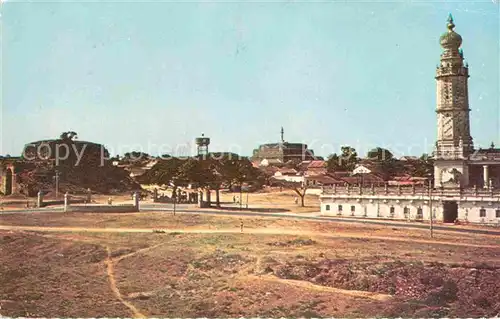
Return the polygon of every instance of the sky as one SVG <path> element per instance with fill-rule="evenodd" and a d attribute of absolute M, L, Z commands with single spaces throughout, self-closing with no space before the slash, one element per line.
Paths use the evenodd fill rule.
<path fill-rule="evenodd" d="M 154 1 L 1 1 L 1 125 L 0 154 L 20 155 L 24 144 L 37 140 L 56 138 L 64 131 L 76 131 L 80 139 L 104 144 L 114 155 L 134 150 L 156 155 L 171 153 L 175 155 L 195 154 L 194 138 L 203 134 L 211 139 L 210 151 L 230 151 L 249 156 L 259 144 L 279 141 L 282 125 L 286 141 L 307 144 L 318 155 L 327 156 L 346 144 L 356 148 L 361 155 L 378 146 L 387 148 L 397 155 L 419 155 L 432 150 L 436 137 L 436 91 L 435 70 L 440 58 L 439 36 L 446 31 L 446 22 L 449 12 L 453 15 L 457 32 L 462 36 L 464 56 L 470 67 L 469 92 L 471 131 L 476 147 L 488 147 L 492 141 L 500 145 L 500 43 L 500 4 L 491 0 L 473 1 L 268 1 L 206 1 L 202 2 Z"/>

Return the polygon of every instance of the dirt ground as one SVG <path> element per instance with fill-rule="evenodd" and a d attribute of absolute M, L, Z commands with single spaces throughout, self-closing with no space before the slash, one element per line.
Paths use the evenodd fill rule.
<path fill-rule="evenodd" d="M 240 194 L 241 196 L 241 207 L 245 209 L 247 204 L 249 209 L 268 209 L 268 211 L 301 213 L 302 212 L 319 212 L 320 208 L 319 195 L 307 194 L 305 197 L 305 207 L 300 207 L 300 198 L 298 198 L 298 204 L 295 203 L 295 198 L 299 196 L 292 190 L 285 189 L 281 191 L 278 189 L 269 189 L 265 192 L 249 193 L 236 193 L 224 191 L 220 191 L 220 200 L 222 208 L 240 208 Z M 106 203 L 111 196 L 114 203 L 119 203 L 132 202 L 131 194 L 111 195 L 93 195 L 92 200 L 98 203 Z M 211 194 L 211 200 L 214 208 L 216 197 L 214 190 Z M 152 191 L 155 187 L 143 185 L 144 189 Z M 149 196 L 144 202 L 149 202 L 152 200 Z M 169 197 L 170 192 L 167 192 Z"/>
<path fill-rule="evenodd" d="M 71 317 L 314 317 L 461 317 L 496 316 L 500 311 L 500 238 L 493 236 L 436 231 L 432 240 L 427 231 L 390 228 L 372 225 L 349 225 L 333 223 L 265 218 L 159 213 L 116 214 L 74 213 L 43 213 L 37 214 L 0 215 L 0 314 L 6 316 Z"/>
<path fill-rule="evenodd" d="M 241 193 L 241 201 L 243 208 L 248 203 L 249 208 L 275 208 L 284 211 L 297 213 L 304 212 L 320 212 L 320 207 L 319 196 L 312 194 L 306 194 L 304 204 L 305 202 L 305 207 L 300 207 L 300 199 L 296 193 L 292 190 L 286 190 L 280 191 L 275 188 L 272 192 L 252 193 Z M 220 199 L 223 206 L 228 204 L 233 205 L 233 197 L 237 201 L 236 205 L 239 203 L 240 193 L 220 192 Z M 215 192 L 212 195 L 212 201 L 215 201 Z M 298 204 L 295 203 L 295 198 L 298 198 Z"/>
<path fill-rule="evenodd" d="M 277 188 L 268 188 L 264 191 L 255 193 L 241 193 L 241 207 L 246 208 L 247 203 L 249 209 L 268 209 L 268 211 L 301 213 L 302 212 L 320 212 L 319 195 L 309 194 L 305 195 L 305 207 L 300 207 L 300 198 L 297 205 L 294 198 L 299 196 L 292 190 L 284 189 L 281 191 Z M 113 203 L 132 203 L 132 193 L 126 193 L 117 195 L 106 195 L 96 194 L 92 195 L 92 201 L 96 203 L 106 204 L 111 197 Z M 224 191 L 220 191 L 220 199 L 222 208 L 239 208 L 240 193 L 235 193 Z M 18 203 L 12 203 L 13 198 L 0 198 L 0 210 L 19 209 L 26 207 L 26 200 L 29 200 L 32 207 L 36 204 L 36 198 L 27 199 L 23 197 L 24 201 L 18 198 Z M 155 187 L 148 185 L 141 185 L 144 189 L 152 192 Z M 211 197 L 212 203 L 215 208 L 215 192 L 211 192 Z M 151 203 L 152 199 L 150 195 L 143 201 Z M 167 192 L 169 196 L 171 192 Z M 163 194 L 163 191 L 158 192 Z M 232 200 L 236 200 L 236 203 Z"/>

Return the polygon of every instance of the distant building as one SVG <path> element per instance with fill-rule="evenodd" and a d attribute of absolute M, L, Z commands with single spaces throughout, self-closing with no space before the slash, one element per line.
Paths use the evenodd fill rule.
<path fill-rule="evenodd" d="M 326 187 L 336 185 L 344 185 L 345 183 L 343 180 L 335 178 L 332 176 L 328 174 L 324 174 L 320 175 L 315 175 L 305 176 L 305 180 L 308 186 L 311 187 L 322 187 L 322 186 Z"/>
<path fill-rule="evenodd" d="M 298 172 L 294 169 L 284 168 L 278 170 L 274 173 L 273 178 L 277 180 L 281 180 L 291 182 L 304 182 L 304 176 Z"/>
<path fill-rule="evenodd" d="M 285 141 L 283 136 L 285 131 L 281 127 L 281 142 L 264 144 L 260 145 L 259 148 L 253 151 L 252 161 L 259 163 L 260 166 L 279 165 L 285 164 L 291 161 L 299 162 L 316 160 L 321 158 L 315 156 L 313 150 L 308 149 L 307 144 L 297 143 L 290 143 Z"/>
<path fill-rule="evenodd" d="M 147 171 L 151 169 L 152 167 L 158 163 L 158 159 L 151 159 L 147 161 L 139 164 L 134 163 L 122 165 L 115 165 L 122 168 L 129 172 L 129 176 L 134 178 L 142 175 Z"/>
<path fill-rule="evenodd" d="M 300 171 L 304 172 L 304 175 L 309 176 L 324 175 L 327 173 L 326 162 L 322 160 L 313 160 L 311 161 L 304 161 L 298 165 Z"/>
<path fill-rule="evenodd" d="M 398 159 L 401 161 L 417 161 L 418 159 L 418 157 L 414 156 L 403 156 Z"/>

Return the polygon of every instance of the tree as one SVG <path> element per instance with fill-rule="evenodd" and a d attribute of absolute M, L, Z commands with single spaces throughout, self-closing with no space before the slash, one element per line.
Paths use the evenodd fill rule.
<path fill-rule="evenodd" d="M 201 159 L 204 164 L 205 175 L 207 176 L 208 182 L 210 189 L 215 190 L 216 194 L 216 205 L 220 208 L 220 189 L 224 186 L 230 188 L 235 184 L 241 185 L 245 182 L 247 182 L 254 178 L 253 173 L 255 172 L 251 163 L 248 158 L 239 156 L 238 154 L 230 153 L 210 153 L 209 156 Z"/>
<path fill-rule="evenodd" d="M 373 160 L 380 162 L 384 161 L 388 161 L 392 159 L 393 159 L 393 154 L 388 150 L 380 147 L 376 147 L 368 152 L 367 154 L 367 158 Z"/>
<path fill-rule="evenodd" d="M 305 198 L 306 192 L 308 188 L 307 183 L 303 182 L 297 182 L 282 180 L 272 178 L 272 181 L 273 185 L 277 185 L 284 188 L 291 189 L 296 192 L 296 194 L 300 197 L 301 203 L 301 207 L 305 207 Z"/>
<path fill-rule="evenodd" d="M 176 191 L 179 186 L 185 185 L 186 178 L 182 169 L 183 163 L 185 162 L 177 158 L 171 158 L 167 160 L 162 160 L 157 163 L 149 170 L 141 176 L 139 178 L 140 181 L 145 183 L 152 184 L 171 186 L 173 187 L 172 197 L 175 198 Z"/>
<path fill-rule="evenodd" d="M 260 188 L 265 185 L 269 185 L 270 183 L 270 179 L 272 176 L 271 174 L 265 171 L 258 168 L 252 166 L 252 168 L 250 174 L 252 182 L 258 187 Z"/>
<path fill-rule="evenodd" d="M 329 156 L 327 162 L 327 169 L 329 172 L 338 171 L 352 171 L 355 167 L 358 162 L 358 155 L 355 149 L 349 146 L 341 146 L 341 154 L 340 156 L 335 153 Z"/>
<path fill-rule="evenodd" d="M 182 159 L 172 157 L 168 159 L 162 159 L 148 171 L 138 178 L 143 182 L 151 184 L 166 185 L 172 186 L 175 190 L 179 187 L 191 185 L 192 187 L 197 188 L 212 190 L 216 191 L 216 205 L 220 208 L 220 190 L 224 186 L 240 185 L 245 182 L 256 181 L 260 176 L 259 171 L 253 167 L 249 159 L 233 153 L 211 153 L 207 156 L 201 155 Z"/>
<path fill-rule="evenodd" d="M 395 176 L 400 174 L 405 173 L 405 167 L 404 163 L 394 158 L 392 158 L 380 162 L 380 167 L 386 178 L 391 178 Z"/>
<path fill-rule="evenodd" d="M 219 158 L 220 155 L 212 154 L 207 158 L 201 160 L 204 179 L 207 185 L 209 190 L 214 190 L 216 194 L 216 200 L 215 202 L 217 207 L 220 207 L 220 190 L 222 187 L 224 181 L 223 176 L 221 172 L 221 161 L 224 160 Z"/>
<path fill-rule="evenodd" d="M 236 184 L 241 186 L 245 182 L 249 182 L 255 180 L 256 176 L 254 168 L 248 158 L 235 157 L 237 158 L 228 158 L 224 159 L 220 162 L 221 168 L 220 172 L 223 176 L 224 181 L 227 186 L 231 189 L 231 186 Z"/>
<path fill-rule="evenodd" d="M 354 169 L 356 165 L 359 160 L 358 155 L 355 149 L 349 146 L 343 146 L 342 148 L 341 146 L 342 157 L 346 170 L 350 171 L 354 170 Z"/>
<path fill-rule="evenodd" d="M 433 177 L 434 169 L 434 161 L 429 155 L 424 153 L 415 163 L 412 171 L 412 175 L 416 177 Z"/>
<path fill-rule="evenodd" d="M 183 161 L 183 163 L 180 167 L 178 180 L 182 180 L 184 184 L 188 185 L 190 184 L 194 188 L 200 188 L 204 189 L 208 187 L 211 177 L 207 172 L 203 165 L 204 163 L 195 158 L 189 158 Z"/>
<path fill-rule="evenodd" d="M 330 172 L 339 171 L 343 170 L 342 163 L 342 162 L 339 156 L 335 153 L 329 156 L 326 163 L 327 171 Z"/>
<path fill-rule="evenodd" d="M 62 140 L 72 140 L 77 139 L 77 133 L 73 131 L 67 131 L 69 132 L 65 132 L 61 133 L 60 138 Z"/>
<path fill-rule="evenodd" d="M 124 154 L 121 160 L 126 163 L 137 163 L 147 161 L 152 158 L 149 154 L 143 152 L 135 151 L 131 151 L 133 152 L 128 152 Z M 164 158 L 167 159 L 171 159 L 169 158 Z"/>

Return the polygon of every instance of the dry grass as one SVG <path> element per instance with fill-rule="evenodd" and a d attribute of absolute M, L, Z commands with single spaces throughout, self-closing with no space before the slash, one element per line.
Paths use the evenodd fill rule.
<path fill-rule="evenodd" d="M 301 213 L 302 212 L 320 212 L 319 200 L 317 195 L 306 195 L 305 200 L 305 207 L 300 207 L 300 199 L 299 204 L 295 204 L 294 200 L 297 195 L 293 190 L 286 190 L 280 191 L 275 189 L 265 193 L 248 193 L 248 199 L 246 193 L 242 193 L 242 206 L 245 207 L 248 201 L 249 209 L 263 209 L 267 208 L 273 210 L 279 210 L 285 212 Z M 132 203 L 132 197 L 131 193 L 126 193 L 115 195 L 102 195 L 96 194 L 92 195 L 92 201 L 96 203 L 104 204 L 108 203 L 108 199 L 111 198 L 113 203 Z M 233 196 L 239 198 L 240 194 L 221 191 L 219 196 L 223 207 L 228 207 L 239 208 L 239 204 L 233 202 Z M 26 203 L 20 200 L 19 203 L 6 206 L 2 206 L 4 210 L 11 209 L 17 209 L 24 208 Z M 156 187 L 142 184 L 143 189 L 151 191 Z M 212 201 L 215 205 L 215 192 L 212 192 Z M 145 201 L 151 201 L 150 197 Z M 0 204 L 4 201 L 0 198 Z M 170 196 L 170 191 L 168 191 L 168 196 Z M 159 193 L 163 193 L 161 190 Z"/>
<path fill-rule="evenodd" d="M 247 198 L 250 207 L 275 207 L 277 206 L 301 210 L 314 209 L 314 211 L 319 211 L 319 202 L 318 195 L 310 194 L 306 193 L 305 202 L 305 208 L 299 207 L 301 205 L 295 204 L 294 199 L 299 196 L 292 190 L 288 189 L 279 190 L 279 188 L 266 188 L 266 192 L 250 193 L 229 192 L 224 190 L 220 190 L 220 199 L 222 203 L 233 204 L 233 196 L 237 199 L 241 196 L 243 205 L 247 204 Z M 166 193 L 170 197 L 171 191 L 169 190 L 165 192 L 160 190 L 157 186 L 151 185 L 140 185 L 145 189 L 152 192 L 154 188 L 159 189 L 159 193 Z M 212 201 L 215 201 L 216 192 L 212 190 L 211 195 Z"/>
<path fill-rule="evenodd" d="M 319 212 L 320 210 L 319 199 L 317 195 L 310 194 L 305 196 L 305 207 L 300 207 L 300 199 L 296 193 L 292 190 L 285 190 L 281 191 L 273 191 L 275 192 L 259 193 L 243 193 L 241 196 L 243 207 L 248 203 L 249 208 L 253 208 L 260 209 L 264 208 L 275 209 L 279 209 L 283 211 L 296 213 L 315 212 Z M 223 204 L 226 203 L 233 205 L 233 198 L 234 196 L 238 202 L 240 194 L 236 193 L 220 192 L 220 199 Z M 212 200 L 215 200 L 215 195 L 213 192 L 212 196 Z M 295 198 L 298 198 L 298 204 L 295 203 Z"/>
<path fill-rule="evenodd" d="M 202 231 L 227 230 L 227 233 L 158 233 L 60 232 L 29 232 L 0 230 L 0 298 L 1 314 L 9 316 L 93 317 L 100 316 L 117 316 L 206 317 L 262 316 L 267 317 L 326 317 L 394 316 L 400 314 L 408 316 L 492 316 L 496 306 L 493 300 L 499 299 L 500 272 L 494 267 L 500 267 L 500 239 L 494 236 L 461 234 L 439 231 L 431 242 L 426 231 L 393 229 L 376 226 L 323 223 L 272 218 L 239 218 L 202 215 L 172 215 L 167 213 L 117 214 L 55 214 L 7 215 L 0 216 L 0 226 L 17 225 L 95 228 L 140 228 Z M 443 292 L 451 280 L 458 291 Z M 244 234 L 238 233 L 241 219 L 244 223 Z M 112 265 L 113 279 L 108 274 Z"/>

